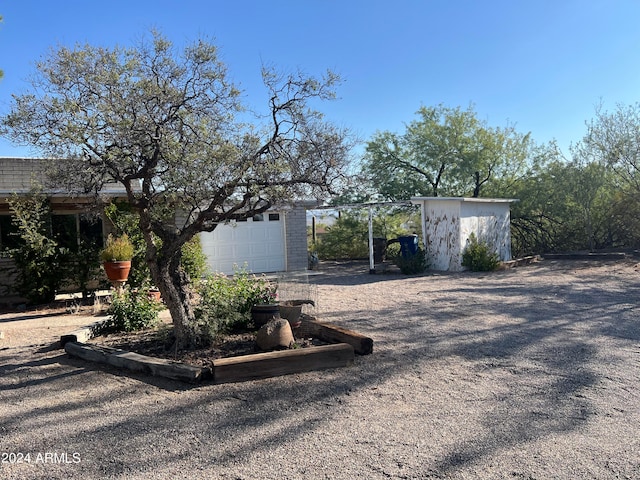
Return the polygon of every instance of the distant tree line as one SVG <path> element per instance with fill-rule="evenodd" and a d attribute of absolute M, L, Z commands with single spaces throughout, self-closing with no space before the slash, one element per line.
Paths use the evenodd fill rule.
<path fill-rule="evenodd" d="M 640 247 L 640 103 L 628 106 L 620 105 L 610 112 L 597 106 L 594 118 L 587 123 L 584 137 L 571 145 L 568 158 L 555 143 L 536 144 L 529 134 L 519 133 L 514 126 L 494 127 L 479 119 L 474 109 L 450 108 L 442 105 L 420 108 L 414 121 L 408 123 L 403 133 L 377 132 L 367 143 L 355 186 L 334 202 L 341 203 L 406 200 L 413 196 L 462 196 L 512 198 L 520 200 L 512 205 L 512 239 L 514 256 L 565 251 L 631 248 Z M 348 227 L 347 221 L 333 227 L 333 235 L 346 236 L 340 230 Z M 330 229 L 323 241 L 333 242 Z"/>

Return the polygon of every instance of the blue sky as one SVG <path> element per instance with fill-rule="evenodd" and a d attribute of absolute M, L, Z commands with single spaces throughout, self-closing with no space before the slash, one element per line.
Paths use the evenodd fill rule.
<path fill-rule="evenodd" d="M 6 76 L 0 83 L 0 114 L 8 113 L 11 94 L 23 92 L 35 62 L 53 47 L 87 42 L 96 45 L 129 45 L 153 27 L 180 45 L 203 35 L 214 39 L 234 81 L 245 91 L 248 103 L 253 106 L 267 105 L 259 74 L 262 63 L 272 65 L 283 71 L 299 69 L 317 75 L 330 68 L 345 79 L 338 91 L 339 99 L 322 107 L 329 119 L 356 132 L 365 141 L 379 130 L 401 132 L 421 105 L 474 106 L 479 117 L 495 127 L 514 123 L 520 132 L 531 132 L 534 140 L 542 144 L 555 138 L 566 153 L 570 143 L 580 140 L 585 132 L 585 122 L 593 117 L 595 105 L 601 101 L 609 108 L 640 101 L 640 3 L 636 0 L 540 0 L 527 2 L 481 0 L 395 1 L 359 0 L 153 0 L 94 2 L 83 0 L 61 0 L 45 10 L 40 0 L 25 0 L 0 3 L 4 21 L 0 28 L 0 65 Z M 33 155 L 31 151 L 0 139 L 0 156 Z"/>

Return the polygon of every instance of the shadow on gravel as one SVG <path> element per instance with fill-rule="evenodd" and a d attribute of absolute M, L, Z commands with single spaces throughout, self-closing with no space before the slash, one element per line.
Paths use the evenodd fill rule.
<path fill-rule="evenodd" d="M 113 478 L 124 478 L 132 473 L 161 471 L 180 462 L 193 465 L 194 477 L 200 472 L 214 472 L 221 466 L 242 465 L 248 458 L 263 459 L 274 446 L 305 441 L 308 433 L 321 431 L 330 423 L 343 421 L 343 405 L 354 392 L 368 392 L 403 375 L 418 383 L 414 370 L 419 369 L 444 376 L 443 360 L 463 370 L 460 380 L 471 382 L 481 375 L 504 387 L 483 415 L 482 428 L 456 442 L 445 454 L 412 473 L 419 477 L 429 474 L 446 476 L 499 451 L 531 442 L 550 434 L 580 429 L 595 412 L 587 392 L 597 384 L 598 337 L 638 340 L 637 324 L 620 298 L 640 298 L 640 283 L 628 284 L 624 293 L 604 290 L 605 278 L 591 278 L 550 293 L 548 286 L 518 281 L 518 274 L 498 272 L 481 278 L 473 273 L 460 278 L 475 281 L 471 287 L 464 284 L 441 294 L 438 302 L 430 301 L 428 293 L 417 292 L 414 304 L 373 312 L 332 312 L 349 320 L 346 325 L 374 338 L 374 355 L 356 358 L 354 367 L 293 376 L 284 382 L 279 378 L 237 384 L 192 386 L 146 376 L 117 374 L 112 368 L 93 366 L 58 355 L 35 360 L 30 364 L 5 364 L 0 367 L 0 375 L 26 376 L 15 385 L 0 384 L 0 394 L 4 402 L 21 402 L 17 390 L 32 386 L 31 395 L 47 396 L 47 389 L 73 392 L 80 385 L 97 385 L 81 396 L 75 395 L 42 409 L 34 407 L 3 421 L 3 431 L 30 429 L 32 435 L 42 434 L 36 418 L 64 418 L 66 422 L 78 421 L 78 428 L 57 441 L 68 451 L 86 451 L 91 444 L 93 457 L 82 463 L 78 476 L 97 478 L 107 472 Z M 357 274 L 357 265 L 334 274 L 309 277 L 312 283 L 340 285 L 365 284 L 400 278 L 412 283 L 414 277 Z M 107 393 L 98 387 L 103 370 L 126 377 Z M 136 386 L 134 397 L 129 377 L 149 383 L 150 393 Z M 489 325 L 475 318 L 490 315 L 503 320 Z M 104 420 L 86 425 L 80 419 L 97 416 L 99 411 Z M 48 367 L 38 379 L 28 372 L 35 367 Z M 485 299 L 498 294 L 505 300 L 499 304 Z M 163 390 L 161 395 L 153 391 L 152 385 Z M 367 394 L 367 401 L 376 401 L 372 394 Z M 428 423 L 428 413 L 421 420 Z"/>

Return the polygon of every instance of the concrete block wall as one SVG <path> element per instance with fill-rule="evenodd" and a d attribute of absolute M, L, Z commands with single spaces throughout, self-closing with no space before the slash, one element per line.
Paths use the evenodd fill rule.
<path fill-rule="evenodd" d="M 298 271 L 308 269 L 308 253 L 307 238 L 306 215 L 306 208 L 303 206 L 295 206 L 285 211 L 286 231 L 286 245 L 287 271 Z"/>

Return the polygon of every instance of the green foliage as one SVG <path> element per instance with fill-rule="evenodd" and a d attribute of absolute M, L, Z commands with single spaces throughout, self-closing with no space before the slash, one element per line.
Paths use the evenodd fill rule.
<path fill-rule="evenodd" d="M 182 249 L 181 265 L 184 270 L 189 276 L 192 282 L 199 282 L 205 275 L 207 271 L 207 259 L 202 249 L 201 243 L 199 235 L 196 235 L 183 246 Z"/>
<path fill-rule="evenodd" d="M 128 284 L 135 288 L 151 283 L 151 275 L 146 260 L 146 243 L 138 224 L 139 218 L 126 202 L 114 202 L 105 207 L 105 214 L 115 228 L 118 235 L 127 235 L 133 244 L 134 250 L 132 258 L 132 268 L 128 280 Z M 191 280 L 198 281 L 207 273 L 207 261 L 202 249 L 199 235 L 196 235 L 182 247 L 181 265 Z M 157 237 L 153 236 L 155 244 L 160 247 L 162 242 Z"/>
<path fill-rule="evenodd" d="M 69 253 L 71 269 L 68 273 L 69 279 L 75 285 L 79 287 L 84 298 L 88 298 L 90 293 L 89 286 L 90 282 L 97 282 L 103 277 L 100 274 L 100 259 L 99 254 L 100 250 L 100 246 L 95 243 L 81 237 L 77 250 Z"/>
<path fill-rule="evenodd" d="M 484 242 L 479 241 L 473 232 L 469 237 L 467 245 L 463 252 L 462 259 L 462 265 L 474 271 L 491 271 L 495 270 L 499 267 L 500 263 L 498 255 L 490 250 L 488 245 Z"/>
<path fill-rule="evenodd" d="M 104 262 L 127 261 L 132 259 L 134 252 L 134 247 L 127 234 L 116 237 L 110 234 L 107 239 L 106 244 L 101 253 L 101 257 Z"/>
<path fill-rule="evenodd" d="M 63 267 L 67 259 L 68 252 L 59 246 L 51 234 L 51 214 L 46 197 L 36 193 L 28 197 L 21 198 L 14 195 L 10 201 L 10 208 L 13 215 L 13 223 L 18 229 L 19 242 L 17 247 L 9 250 L 9 254 L 14 260 L 18 273 L 16 288 L 19 294 L 27 298 L 30 303 L 47 303 L 54 300 L 56 292 L 64 282 L 65 274 Z"/>
<path fill-rule="evenodd" d="M 316 245 L 318 257 L 325 260 L 330 259 L 351 259 L 364 258 L 368 257 L 369 252 L 368 245 L 368 229 L 367 222 L 359 218 L 354 214 L 345 214 L 340 216 L 333 225 L 326 228 L 326 232 Z"/>
<path fill-rule="evenodd" d="M 248 329 L 251 319 L 251 309 L 254 305 L 275 303 L 276 297 L 277 285 L 263 276 L 258 276 L 251 274 L 245 268 L 237 270 L 232 277 L 220 274 L 210 275 L 197 285 L 199 301 L 195 308 L 197 343 L 211 343 L 218 335 L 233 331 L 240 331 Z"/>
<path fill-rule="evenodd" d="M 333 225 L 326 227 L 326 233 L 321 236 L 313 247 L 321 259 L 357 259 L 368 258 L 369 254 L 368 237 L 368 208 L 362 208 L 343 213 Z M 389 239 L 396 238 L 401 235 L 407 234 L 407 230 L 414 230 L 419 223 L 419 211 L 415 208 L 382 207 L 375 210 L 373 220 L 373 236 Z"/>
<path fill-rule="evenodd" d="M 418 248 L 417 252 L 411 255 L 405 256 L 398 252 L 398 254 L 393 257 L 393 263 L 399 267 L 402 273 L 407 275 L 423 273 L 428 268 L 428 264 L 425 252 L 422 248 Z"/>
<path fill-rule="evenodd" d="M 112 302 L 108 310 L 109 317 L 107 321 L 102 324 L 100 331 L 102 333 L 127 332 L 140 330 L 152 327 L 158 322 L 158 313 L 164 308 L 162 304 L 150 297 L 145 290 L 134 291 L 128 288 L 119 293 L 115 291 L 112 297 Z"/>

